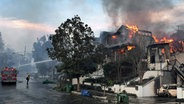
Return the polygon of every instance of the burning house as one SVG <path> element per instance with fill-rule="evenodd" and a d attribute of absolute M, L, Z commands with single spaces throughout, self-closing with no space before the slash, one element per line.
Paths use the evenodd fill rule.
<path fill-rule="evenodd" d="M 179 88 L 179 90 L 177 90 L 177 93 L 175 88 L 175 97 L 177 94 L 177 98 L 179 96 L 182 98 L 184 98 L 184 95 L 180 93 L 182 92 L 180 91 L 184 91 L 184 88 L 182 86 L 184 82 L 184 67 L 182 62 L 184 61 L 182 57 L 184 56 L 184 54 L 182 53 L 178 53 L 180 51 L 172 50 L 176 48 L 173 47 L 173 41 L 175 40 L 171 41 L 166 43 L 156 43 L 148 46 L 148 51 L 147 58 L 148 66 L 150 70 L 148 71 L 144 74 L 144 78 L 149 76 L 153 76 L 159 80 L 157 80 L 154 81 L 154 86 L 158 86 L 157 87 L 153 89 L 157 89 L 157 90 L 164 85 L 168 85 L 175 84 L 176 86 L 180 86 Z M 155 94 L 159 94 L 161 93 L 155 92 Z M 177 51 L 177 54 L 176 53 Z"/>
<path fill-rule="evenodd" d="M 103 44 L 108 48 L 110 53 L 108 57 L 111 61 L 119 61 L 131 50 L 138 47 L 145 56 L 146 57 L 143 57 L 147 63 L 149 70 L 145 72 L 142 79 L 145 80 L 149 79 L 149 81 L 144 85 L 140 85 L 132 87 L 128 87 L 125 85 L 117 86 L 116 88 L 115 86 L 111 89 L 114 89 L 114 92 L 118 91 L 125 90 L 129 93 L 133 93 L 140 97 L 147 96 L 156 96 L 157 94 L 157 90 L 164 84 L 166 84 L 179 83 L 181 86 L 184 80 L 184 73 L 182 72 L 181 63 L 174 61 L 176 62 L 170 62 L 174 60 L 173 55 L 173 54 L 179 51 L 179 52 L 183 52 L 183 40 L 180 39 L 180 42 L 172 37 L 176 36 L 176 34 L 171 36 L 171 38 L 161 37 L 163 38 L 159 39 L 154 35 L 150 31 L 140 30 L 135 26 L 122 25 L 116 32 L 102 32 L 100 36 L 101 42 Z M 180 48 L 176 48 L 175 44 L 173 43 L 178 43 L 176 42 L 180 43 Z M 137 81 L 141 79 L 136 79 L 133 81 Z"/>
<path fill-rule="evenodd" d="M 102 32 L 100 36 L 101 42 L 105 46 L 109 49 L 111 50 L 111 56 L 110 54 L 111 59 L 115 61 L 119 55 L 120 54 L 126 53 L 127 51 L 131 50 L 136 47 L 139 47 L 143 53 L 146 53 L 147 51 L 147 46 L 154 43 L 154 38 L 152 36 L 152 32 L 143 30 L 139 30 L 137 26 L 122 25 L 117 31 L 113 33 L 114 32 Z"/>
<path fill-rule="evenodd" d="M 159 39 L 154 36 L 153 37 L 156 43 L 148 46 L 147 58 L 148 66 L 150 70 L 158 70 L 156 71 L 162 73 L 158 75 L 162 76 L 162 77 L 160 81 L 163 82 L 160 84 L 167 84 L 176 83 L 181 86 L 184 81 L 184 75 L 183 71 L 182 64 L 184 61 L 182 57 L 184 56 L 183 53 L 183 46 L 184 48 L 183 41 L 184 37 L 182 35 L 184 34 L 184 30 L 180 30 L 179 26 L 178 28 L 179 28 L 176 33 L 175 33 L 169 38 L 163 37 L 160 39 Z"/>
<path fill-rule="evenodd" d="M 160 39 L 151 33 L 153 32 L 138 29 L 136 26 L 123 25 L 115 32 L 103 32 L 100 37 L 101 43 L 105 45 L 110 51 L 109 57 L 111 61 L 118 61 L 126 55 L 126 53 L 129 53 L 131 49 L 140 48 L 142 52 L 146 57 L 143 57 L 147 63 L 149 70 L 145 71 L 143 76 L 143 80 L 152 77 L 154 78 L 150 80 L 146 84 L 142 85 L 135 85 L 137 86 L 127 88 L 126 84 L 122 86 L 118 85 L 112 89 L 116 92 L 120 91 L 125 90 L 129 93 L 133 93 L 140 97 L 149 96 L 156 96 L 157 90 L 164 84 L 179 83 L 177 84 L 182 85 L 184 79 L 184 75 L 182 66 L 184 62 L 184 52 L 184 36 L 184 26 L 178 26 L 178 31 L 169 37 L 169 35 L 165 34 L 165 30 L 168 30 L 169 24 L 167 24 L 171 22 L 166 21 L 162 21 L 161 18 L 154 19 L 156 18 L 151 14 L 156 14 L 163 9 L 168 10 L 173 3 L 166 1 L 159 3 L 165 5 L 158 5 L 158 1 L 152 2 L 145 1 L 143 2 L 136 2 L 133 0 L 121 1 L 116 2 L 108 1 L 103 2 L 105 9 L 112 20 L 112 23 L 117 26 L 120 23 L 138 24 L 137 25 L 142 27 L 146 27 L 150 26 L 149 29 L 154 31 Z M 163 32 L 166 37 L 161 36 Z M 184 92 L 184 91 L 183 87 L 180 92 Z M 122 17 L 126 19 L 122 20 Z M 136 79 L 135 82 L 140 79 Z M 184 99 L 184 93 L 183 94 Z"/>
<path fill-rule="evenodd" d="M 159 81 L 155 82 L 155 84 L 157 83 L 158 88 L 162 86 L 164 84 L 171 84 L 176 83 L 176 75 L 174 71 L 173 69 L 172 71 L 172 64 L 171 66 L 169 62 L 172 60 L 170 59 L 172 59 L 170 47 L 170 43 L 156 43 L 148 46 L 147 59 L 148 68 L 151 70 L 146 73 L 153 74 L 154 74 L 155 79 L 157 76 L 159 79 Z"/>
<path fill-rule="evenodd" d="M 172 35 L 171 38 L 174 40 L 172 44 L 173 50 L 174 52 L 178 52 L 176 51 L 180 52 L 184 52 L 184 34 L 183 36 L 184 32 L 184 26 L 182 25 L 180 26 L 178 26 L 178 28 L 177 32 Z"/>
<path fill-rule="evenodd" d="M 152 32 L 144 30 L 139 30 L 137 26 L 122 25 L 116 32 L 102 32 L 100 36 L 101 42 L 108 50 L 108 53 L 106 62 L 117 62 L 119 68 L 116 70 L 118 70 L 117 74 L 118 74 L 117 78 L 117 82 L 121 82 L 123 78 L 121 77 L 133 77 L 137 76 L 138 72 L 136 68 L 136 63 L 138 63 L 141 59 L 146 57 L 147 50 L 147 46 L 154 43 L 154 39 L 152 35 Z M 127 57 L 132 57 L 131 61 L 133 61 L 133 62 L 132 63 L 125 60 L 123 60 Z M 129 53 L 134 49 L 136 49 L 137 50 L 133 52 L 134 54 L 133 58 Z M 134 61 L 132 60 L 136 60 Z M 136 57 L 138 58 L 135 58 Z"/>
<path fill-rule="evenodd" d="M 114 32 L 102 32 L 100 36 L 101 42 L 103 44 L 108 47 L 110 46 L 112 46 L 110 47 L 115 46 L 123 44 L 133 44 L 138 45 L 143 47 L 143 49 L 147 47 L 149 44 L 153 44 L 154 43 L 154 39 L 152 37 L 152 33 L 150 31 L 140 30 L 136 26 L 132 26 L 126 25 L 127 26 L 122 25 L 117 31 L 118 32 L 112 33 Z"/>
<path fill-rule="evenodd" d="M 168 70 L 166 66 L 167 66 L 167 61 L 169 61 L 170 57 L 170 50 L 169 43 L 162 43 L 158 44 L 153 44 L 148 46 L 147 58 L 148 66 L 150 70 Z"/>

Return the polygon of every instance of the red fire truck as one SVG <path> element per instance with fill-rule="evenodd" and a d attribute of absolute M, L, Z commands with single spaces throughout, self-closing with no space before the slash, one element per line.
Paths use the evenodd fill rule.
<path fill-rule="evenodd" d="M 15 68 L 11 68 L 5 67 L 1 72 L 1 78 L 2 76 L 1 81 L 3 83 L 12 83 L 16 84 L 17 80 L 17 70 Z"/>

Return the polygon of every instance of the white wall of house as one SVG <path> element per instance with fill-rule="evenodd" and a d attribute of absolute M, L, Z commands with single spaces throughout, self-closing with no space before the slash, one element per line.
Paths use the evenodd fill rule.
<path fill-rule="evenodd" d="M 158 72 L 160 71 L 149 71 L 145 73 L 144 78 L 146 78 L 155 77 L 155 78 L 151 80 L 147 83 L 143 85 L 131 86 L 131 87 L 126 85 L 122 85 L 116 84 L 114 86 L 108 87 L 110 88 L 116 93 L 120 93 L 124 90 L 128 93 L 137 95 L 137 97 L 145 97 L 156 96 L 155 87 L 155 80 L 158 76 L 159 74 Z M 106 91 L 108 89 L 107 87 Z"/>
<path fill-rule="evenodd" d="M 152 77 L 156 77 L 162 74 L 161 71 L 157 71 L 153 70 L 155 71 L 146 71 L 144 74 L 143 79 L 146 79 Z"/>
<path fill-rule="evenodd" d="M 177 99 L 184 99 L 184 88 L 181 87 L 177 87 Z"/>
<path fill-rule="evenodd" d="M 159 77 L 162 74 L 161 71 L 157 71 L 156 70 L 152 71 L 148 71 L 144 73 L 143 79 L 148 79 L 146 78 L 154 77 L 154 79 L 150 80 L 150 81 L 143 85 L 131 86 L 131 87 L 126 85 L 116 84 L 112 86 L 106 87 L 105 90 L 109 90 L 109 88 L 115 93 L 119 93 L 123 92 L 124 89 L 127 93 L 138 95 L 136 96 L 139 97 L 145 97 L 156 96 L 155 81 L 155 79 Z M 83 80 L 88 77 L 80 77 L 80 82 L 82 85 Z M 94 84 L 92 85 L 95 86 L 101 86 L 101 87 L 104 91 L 104 87 L 99 84 L 98 85 Z M 73 84 L 77 84 L 77 79 L 73 79 Z M 90 83 L 86 83 L 86 82 L 83 84 L 90 85 L 92 84 Z M 136 80 L 138 79 L 137 77 Z"/>
<path fill-rule="evenodd" d="M 167 70 L 167 62 L 163 62 L 165 63 L 151 63 L 147 66 L 149 66 L 149 69 L 160 70 Z"/>
<path fill-rule="evenodd" d="M 128 93 L 137 95 L 138 91 L 137 89 L 136 91 L 136 87 L 125 87 L 124 90 Z"/>
<path fill-rule="evenodd" d="M 84 82 L 84 85 L 91 85 L 91 83 L 89 82 Z"/>
<path fill-rule="evenodd" d="M 119 84 L 115 84 L 115 85 L 111 87 L 112 91 L 114 91 L 116 93 L 120 93 L 121 86 Z"/>
<path fill-rule="evenodd" d="M 127 93 L 134 94 L 136 95 L 137 93 L 136 87 L 129 87 L 125 85 L 114 84 L 116 85 L 109 87 L 110 88 L 111 88 L 114 93 L 119 93 L 123 92 L 124 89 Z"/>
<path fill-rule="evenodd" d="M 81 85 L 85 79 L 89 77 L 81 77 L 79 79 Z M 77 78 L 73 78 L 72 80 L 72 84 L 77 84 Z"/>
<path fill-rule="evenodd" d="M 140 97 L 143 97 L 156 96 L 155 89 L 154 85 L 155 87 L 155 79 L 152 80 L 145 85 L 141 86 L 138 86 L 138 89 L 139 95 L 136 96 Z"/>

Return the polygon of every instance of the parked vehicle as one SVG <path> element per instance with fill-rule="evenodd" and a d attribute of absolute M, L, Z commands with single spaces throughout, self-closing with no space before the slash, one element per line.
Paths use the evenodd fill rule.
<path fill-rule="evenodd" d="M 175 97 L 177 96 L 177 85 L 175 84 L 165 84 L 159 89 L 158 94 L 158 96 L 162 96 Z"/>
<path fill-rule="evenodd" d="M 5 67 L 1 72 L 1 78 L 2 76 L 1 81 L 3 83 L 12 83 L 16 84 L 17 80 L 17 70 L 15 68 L 11 68 Z"/>

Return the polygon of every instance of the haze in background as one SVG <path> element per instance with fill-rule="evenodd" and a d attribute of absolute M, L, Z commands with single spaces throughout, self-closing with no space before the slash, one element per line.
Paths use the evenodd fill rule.
<path fill-rule="evenodd" d="M 107 30 L 108 27 L 110 23 L 106 20 L 107 16 L 104 13 L 102 8 L 101 1 L 97 0 L 1 0 L 0 3 L 0 31 L 1 33 L 6 46 L 7 47 L 15 49 L 16 51 L 20 51 L 23 52 L 26 46 L 27 51 L 32 51 L 32 46 L 35 41 L 39 38 L 44 35 L 54 34 L 57 27 L 68 18 L 71 18 L 75 16 L 73 15 L 79 15 L 84 23 L 89 25 L 93 30 L 94 31 L 96 36 L 99 36 L 100 31 L 103 30 Z"/>

